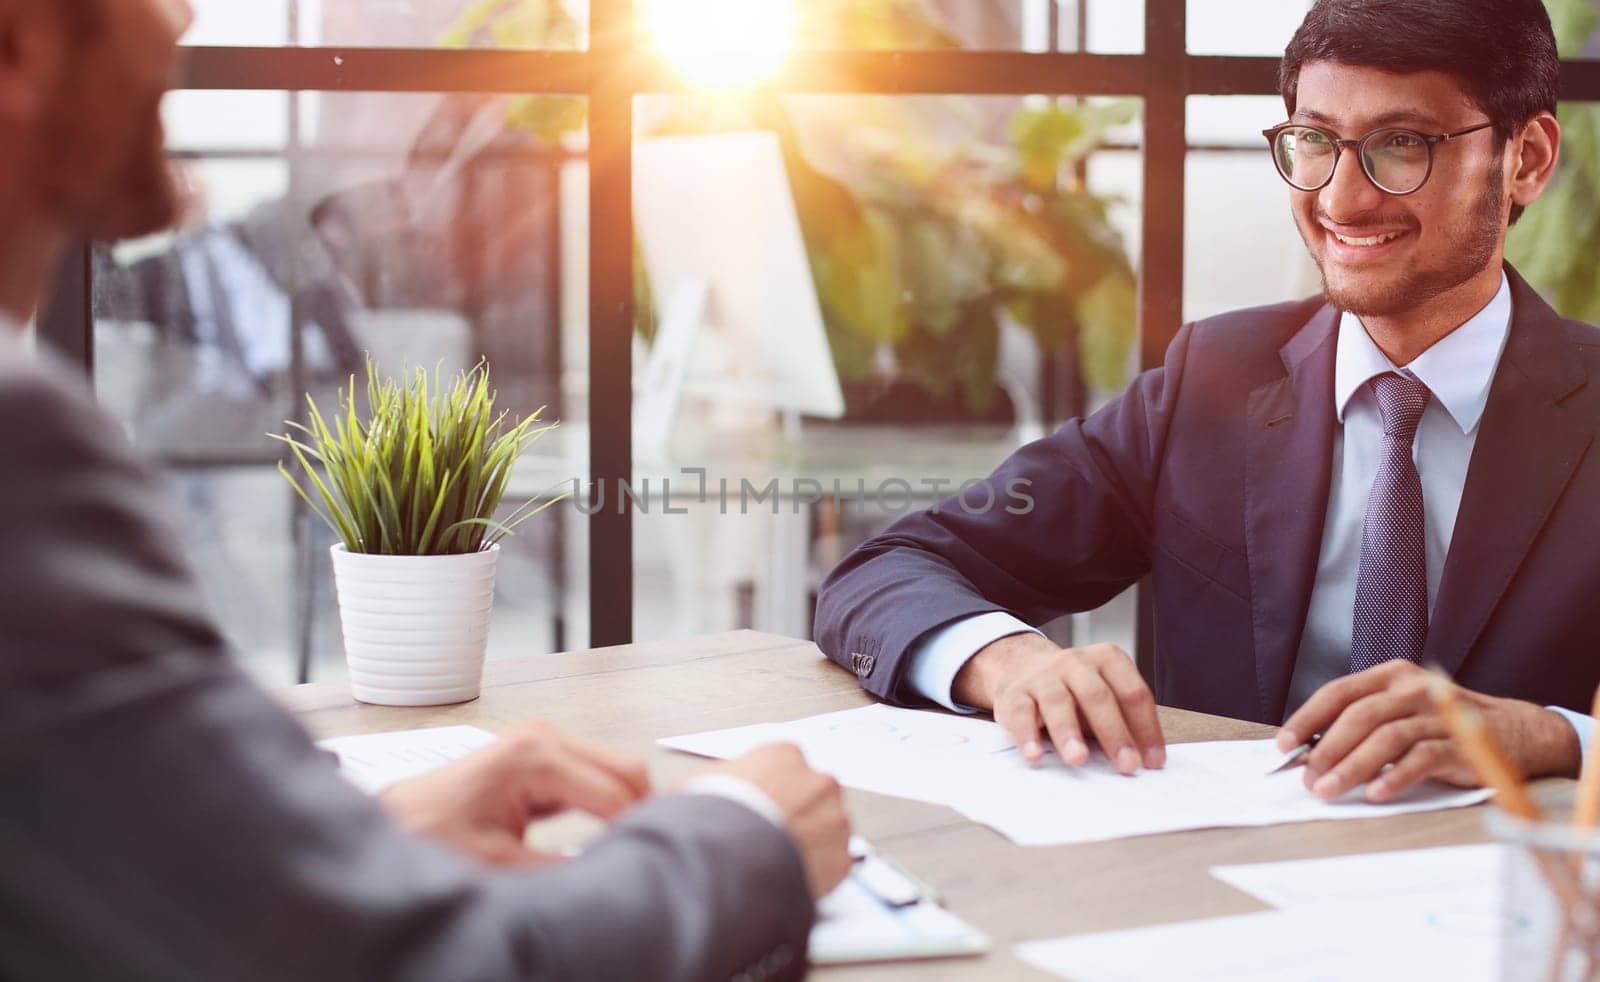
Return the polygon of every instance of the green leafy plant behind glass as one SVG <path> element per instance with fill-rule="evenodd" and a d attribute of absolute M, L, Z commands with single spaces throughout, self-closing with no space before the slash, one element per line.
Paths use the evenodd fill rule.
<path fill-rule="evenodd" d="M 980 412 L 995 398 L 1001 322 L 1007 317 L 1030 332 L 1045 352 L 1067 348 L 1085 382 L 1112 392 L 1125 383 L 1136 333 L 1136 276 L 1107 213 L 1114 201 L 1089 193 L 1078 176 L 1079 166 L 1111 128 L 1136 118 L 1139 104 L 1131 100 L 1087 102 L 1064 99 L 856 96 L 809 103 L 804 98 L 749 102 L 756 124 L 779 132 L 836 363 L 844 379 L 872 379 L 890 354 L 899 371 L 938 396 L 957 396 Z M 963 42 L 924 0 L 809 0 L 801 26 L 804 46 L 825 49 L 959 49 Z M 795 134 L 799 119 L 823 105 L 842 167 L 824 167 Z"/>
<path fill-rule="evenodd" d="M 439 373 L 418 368 L 408 381 L 382 377 L 368 360 L 365 415 L 358 411 L 354 376 L 348 390 L 341 389 L 339 409 L 329 422 L 308 395 L 308 423 L 287 422 L 292 432 L 271 437 L 287 445 L 311 493 L 282 461 L 279 472 L 352 553 L 417 556 L 467 554 L 487 549 L 559 498 L 535 507 L 532 499 L 502 522 L 494 520 L 516 460 L 526 448 L 557 424 L 540 425 L 539 412 L 512 424 L 506 411 L 497 412 L 487 366 L 482 363 L 444 383 Z"/>
<path fill-rule="evenodd" d="M 1507 257 L 1564 316 L 1600 324 L 1600 205 L 1600 107 L 1592 103 L 1566 103 L 1557 110 L 1564 140 L 1557 172 L 1541 198 L 1529 208 L 1507 237 Z M 1562 57 L 1575 57 L 1600 27 L 1600 11 L 1592 0 L 1546 0 Z"/>
<path fill-rule="evenodd" d="M 1032 333 L 1046 352 L 1072 346 L 1081 374 L 1094 386 L 1113 391 L 1124 384 L 1136 330 L 1136 279 L 1121 242 L 1107 215 L 1111 201 L 1089 193 L 1075 177 L 1075 167 L 1112 127 L 1136 117 L 1134 101 L 1076 104 L 1069 101 L 868 96 L 783 98 L 756 92 L 731 105 L 721 96 L 682 96 L 654 133 L 689 133 L 752 128 L 774 131 L 780 142 L 836 364 L 843 379 L 873 379 L 888 351 L 901 374 L 915 379 L 936 396 L 959 396 L 974 410 L 983 411 L 995 395 L 1001 317 L 1008 316 Z M 822 117 L 834 143 L 834 166 L 826 170 L 813 160 L 801 132 L 809 116 L 813 141 Z M 940 132 L 964 113 L 975 117 L 966 137 L 951 141 Z"/>
<path fill-rule="evenodd" d="M 475 47 L 546 50 L 578 50 L 583 45 L 582 26 L 561 0 L 474 0 L 438 40 L 441 47 L 457 49 Z M 553 143 L 583 127 L 587 119 L 587 99 L 576 96 L 534 95 L 513 97 L 507 100 L 506 121 L 508 128 L 531 133 L 545 142 Z"/>

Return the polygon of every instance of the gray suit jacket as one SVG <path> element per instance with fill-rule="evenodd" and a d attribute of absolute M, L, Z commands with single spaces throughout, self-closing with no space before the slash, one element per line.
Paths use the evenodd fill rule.
<path fill-rule="evenodd" d="M 491 870 L 400 830 L 374 802 L 346 783 L 291 717 L 233 667 L 179 551 L 179 535 L 157 475 L 132 457 L 121 434 L 65 366 L 29 359 L 11 337 L 0 338 L 0 683 L 0 979 L 302 980 L 714 979 L 799 977 L 813 913 L 801 863 L 791 841 L 764 818 L 732 802 L 709 796 L 668 796 L 637 808 L 571 863 L 536 873 Z"/>

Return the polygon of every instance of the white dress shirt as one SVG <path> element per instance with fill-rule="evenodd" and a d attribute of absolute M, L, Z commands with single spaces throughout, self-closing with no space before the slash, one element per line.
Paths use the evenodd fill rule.
<path fill-rule="evenodd" d="M 1428 608 L 1432 613 L 1450 544 L 1467 472 L 1496 367 L 1510 331 L 1511 310 L 1510 288 L 1503 275 L 1501 289 L 1484 309 L 1400 369 L 1375 344 L 1354 314 L 1344 313 L 1338 331 L 1332 412 L 1342 425 L 1334 428 L 1329 494 L 1320 555 L 1286 709 L 1290 714 L 1326 683 L 1348 672 L 1353 628 L 1353 612 L 1367 504 L 1379 468 L 1384 429 L 1370 379 L 1393 371 L 1422 381 L 1433 394 L 1417 427 L 1412 450 L 1424 497 L 1424 530 Z"/>
<path fill-rule="evenodd" d="M 1442 578 L 1471 456 L 1496 369 L 1510 331 L 1512 304 L 1509 282 L 1503 273 L 1500 288 L 1489 304 L 1402 369 L 1395 366 L 1374 343 L 1356 316 L 1345 312 L 1340 322 L 1336 353 L 1333 413 L 1341 425 L 1335 428 L 1328 507 L 1317 570 L 1291 684 L 1287 711 L 1291 713 L 1324 684 L 1348 672 L 1359 561 L 1368 498 L 1377 474 L 1384 428 L 1368 380 L 1393 371 L 1421 380 L 1433 394 L 1419 424 L 1412 448 L 1424 495 L 1426 568 L 1430 613 Z M 906 680 L 915 692 L 957 712 L 974 711 L 953 701 L 953 680 L 966 662 L 989 642 L 1035 629 L 1007 613 L 993 612 L 960 620 L 930 634 L 914 651 Z M 1550 707 L 1570 720 L 1587 755 L 1594 724 L 1589 717 L 1557 707 Z"/>
<path fill-rule="evenodd" d="M 686 782 L 682 789 L 684 793 L 716 796 L 742 805 L 766 819 L 781 830 L 787 831 L 783 816 L 775 801 L 764 791 L 749 780 L 729 773 L 713 771 L 697 775 Z"/>

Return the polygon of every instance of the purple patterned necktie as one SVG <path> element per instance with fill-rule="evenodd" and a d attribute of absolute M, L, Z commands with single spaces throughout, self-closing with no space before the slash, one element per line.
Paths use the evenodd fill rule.
<path fill-rule="evenodd" d="M 1413 458 L 1413 440 L 1419 421 L 1432 395 L 1423 381 L 1388 372 L 1371 380 L 1384 427 L 1380 467 L 1370 493 L 1364 526 L 1355 600 L 1350 671 L 1358 672 L 1399 657 L 1420 664 L 1428 626 L 1428 604 L 1424 530 L 1424 502 L 1420 480 Z"/>

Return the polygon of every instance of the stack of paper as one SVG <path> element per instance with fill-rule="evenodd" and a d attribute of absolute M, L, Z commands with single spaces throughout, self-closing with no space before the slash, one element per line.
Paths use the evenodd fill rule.
<path fill-rule="evenodd" d="M 1365 982 L 1372 979 L 1449 979 L 1453 982 L 1487 982 L 1498 977 L 1500 944 L 1507 926 L 1499 896 L 1507 850 L 1495 844 L 1214 868 L 1211 873 L 1226 882 L 1284 910 L 1022 944 L 1016 947 L 1018 957 L 1042 969 L 1081 982 L 1105 982 L 1157 978 L 1259 982 L 1308 979 L 1318 982 Z"/>
<path fill-rule="evenodd" d="M 1127 982 L 1157 979 L 1214 980 L 1218 982 L 1359 982 L 1436 979 L 1454 982 L 1490 982 L 1498 977 L 1495 936 L 1470 923 L 1439 919 L 1437 911 L 1405 899 L 1353 904 L 1323 905 L 1017 945 L 1017 957 L 1043 970 L 1079 982 Z"/>
<path fill-rule="evenodd" d="M 1277 908 L 1288 908 L 1330 903 L 1358 902 L 1376 899 L 1404 899 L 1471 910 L 1490 917 L 1496 910 L 1509 852 L 1504 845 L 1488 844 L 1388 852 L 1271 863 L 1219 866 L 1211 869 L 1212 876 Z"/>
<path fill-rule="evenodd" d="M 1023 845 L 1057 845 L 1206 827 L 1251 826 L 1329 819 L 1365 818 L 1474 804 L 1489 794 L 1426 784 L 1385 805 L 1367 804 L 1357 788 L 1335 803 L 1322 802 L 1304 789 L 1300 769 L 1266 774 L 1282 757 L 1271 741 L 1241 741 L 1169 745 L 1167 767 L 1125 778 L 1100 754 L 1082 767 L 1070 767 L 1052 754 L 1036 767 L 1023 760 L 1003 727 L 985 720 L 876 705 L 783 723 L 764 724 L 662 740 L 661 745 L 718 759 L 737 756 L 768 742 L 798 743 L 811 765 L 859 789 L 946 805 Z"/>

